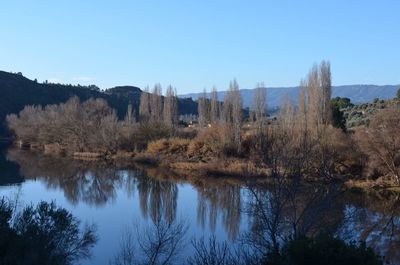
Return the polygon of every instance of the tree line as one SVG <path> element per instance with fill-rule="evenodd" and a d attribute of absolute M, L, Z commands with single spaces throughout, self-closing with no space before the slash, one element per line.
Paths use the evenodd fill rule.
<path fill-rule="evenodd" d="M 372 117 L 370 124 L 366 127 L 353 128 L 348 131 L 342 109 L 352 105 L 349 99 L 343 98 L 331 99 L 332 89 L 330 62 L 323 61 L 312 67 L 307 75 L 300 83 L 300 91 L 296 105 L 290 95 L 283 97 L 277 117 L 273 118 L 267 115 L 266 90 L 262 83 L 258 84 L 249 117 L 247 122 L 244 118 L 239 87 L 235 79 L 231 83 L 221 105 L 218 100 L 214 88 L 209 98 L 205 91 L 198 101 L 199 125 L 197 137 L 189 140 L 165 139 L 150 143 L 147 150 L 150 156 L 161 157 L 160 161 L 167 160 L 168 164 L 185 161 L 204 161 L 215 167 L 206 169 L 206 173 L 221 172 L 221 163 L 225 163 L 225 167 L 237 167 L 236 173 L 240 176 L 274 174 L 287 178 L 296 178 L 303 176 L 325 180 L 331 180 L 335 178 L 363 180 L 365 176 L 372 180 L 382 177 L 387 185 L 400 184 L 400 136 L 397 132 L 400 128 L 400 102 L 396 99 L 387 102 L 387 107 Z M 169 155 L 177 152 L 173 150 L 182 150 L 183 156 L 174 156 L 168 160 Z M 185 168 L 194 168 L 187 163 Z M 177 168 L 183 168 L 181 162 Z M 214 166 L 212 161 L 219 161 Z"/>
<path fill-rule="evenodd" d="M 396 100 L 386 109 L 373 117 L 367 128 L 357 128 L 347 133 L 342 108 L 352 103 L 348 100 L 338 98 L 331 100 L 332 88 L 330 63 L 326 60 L 312 67 L 307 75 L 300 83 L 300 90 L 296 105 L 289 95 L 282 98 L 279 113 L 275 120 L 267 116 L 266 91 L 264 84 L 258 83 L 249 118 L 244 111 L 239 86 L 236 80 L 232 80 L 222 102 L 217 97 L 216 87 L 213 89 L 209 98 L 205 90 L 198 102 L 198 127 L 192 130 L 179 127 L 177 91 L 169 85 L 164 96 L 160 84 L 156 84 L 150 92 L 148 87 L 141 94 L 138 116 L 129 105 L 124 119 L 118 119 L 113 109 L 102 99 L 90 99 L 81 103 L 77 98 L 73 98 L 62 104 L 44 106 L 27 106 L 17 115 L 9 115 L 7 119 L 9 127 L 21 141 L 47 146 L 54 144 L 75 152 L 105 152 L 154 150 L 158 157 L 162 147 L 170 154 L 182 153 L 180 159 L 203 159 L 209 160 L 235 158 L 251 161 L 265 168 L 275 168 L 281 175 L 283 168 L 289 169 L 283 175 L 305 174 L 331 179 L 335 176 L 360 176 L 373 165 L 368 176 L 387 176 L 395 182 L 399 183 L 400 160 L 399 156 L 400 140 L 397 132 L 400 118 L 398 105 Z M 160 139 L 168 139 L 158 142 L 154 142 Z"/>
<path fill-rule="evenodd" d="M 26 106 L 18 115 L 12 114 L 6 117 L 9 128 L 14 131 L 18 139 L 24 142 L 41 146 L 56 144 L 69 151 L 90 152 L 108 151 L 112 153 L 121 150 L 131 151 L 146 145 L 147 141 L 173 135 L 178 122 L 178 102 L 175 89 L 169 86 L 165 98 L 161 94 L 161 85 L 156 85 L 152 94 L 145 92 L 141 94 L 139 121 L 132 105 L 128 105 L 124 119 L 119 119 L 115 110 L 110 107 L 104 99 L 90 99 L 82 102 L 76 97 L 72 97 L 65 103 L 43 106 Z"/>

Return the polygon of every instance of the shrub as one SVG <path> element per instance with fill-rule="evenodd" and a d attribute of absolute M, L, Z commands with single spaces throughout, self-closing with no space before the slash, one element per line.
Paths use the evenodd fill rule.
<path fill-rule="evenodd" d="M 399 135 L 400 127 L 400 109 L 393 107 L 391 108 L 385 109 L 379 112 L 372 117 L 368 129 L 364 130 L 358 130 L 356 133 L 356 138 L 362 150 L 369 157 L 369 166 L 370 170 L 375 169 L 392 178 L 396 184 L 400 184 L 400 133 Z"/>
<path fill-rule="evenodd" d="M 185 155 L 189 145 L 190 140 L 185 139 L 175 138 L 171 138 L 169 139 L 162 139 L 154 141 L 149 143 L 147 148 L 147 152 L 151 154 L 161 154 L 159 153 L 168 154 L 180 154 L 185 153 Z"/>
<path fill-rule="evenodd" d="M 364 242 L 357 244 L 354 242 L 347 244 L 343 240 L 329 236 L 319 236 L 315 238 L 301 237 L 295 240 L 289 241 L 284 247 L 281 253 L 271 253 L 267 258 L 266 265 L 301 265 L 305 264 L 310 265 L 324 264 L 325 265 L 334 265 L 338 264 L 345 265 L 379 265 L 383 264 L 382 258 L 378 255 L 370 248 L 366 247 Z"/>
<path fill-rule="evenodd" d="M 3 198 L 0 202 L 0 264 L 56 264 L 60 265 L 73 264 L 78 260 L 82 258 L 89 258 L 91 249 L 97 241 L 94 227 L 87 227 L 83 230 L 80 229 L 80 221 L 73 216 L 65 209 L 56 207 L 54 203 L 41 202 L 36 207 L 30 206 L 23 209 L 21 213 L 14 213 L 14 207 Z"/>
<path fill-rule="evenodd" d="M 194 139 L 196 140 L 191 141 L 188 147 L 188 155 L 192 157 L 195 156 L 201 156 L 201 157 L 210 155 L 216 153 L 216 150 L 213 149 L 213 146 L 208 143 L 198 139 Z"/>
<path fill-rule="evenodd" d="M 216 156 L 220 155 L 223 149 L 223 144 L 221 140 L 221 132 L 218 127 L 212 127 L 210 128 L 205 128 L 199 131 L 197 136 L 192 140 L 188 148 L 188 155 L 193 156 L 199 156 L 212 155 Z"/>

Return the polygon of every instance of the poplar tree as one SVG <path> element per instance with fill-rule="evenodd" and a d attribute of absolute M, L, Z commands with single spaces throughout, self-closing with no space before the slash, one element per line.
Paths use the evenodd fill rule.
<path fill-rule="evenodd" d="M 161 97 L 162 93 L 162 89 L 160 84 L 156 84 L 154 87 L 150 97 L 151 121 L 154 122 L 158 123 L 161 122 L 162 116 L 162 99 Z"/>
<path fill-rule="evenodd" d="M 207 94 L 205 88 L 202 95 L 199 99 L 198 102 L 198 122 L 200 127 L 202 128 L 206 126 L 208 122 L 208 113 Z"/>
<path fill-rule="evenodd" d="M 177 107 L 178 107 L 177 103 L 177 99 L 176 95 L 177 95 L 176 91 L 171 85 L 169 86 L 168 86 L 164 100 L 163 112 L 164 122 L 169 128 L 174 129 L 178 122 L 178 111 Z"/>
<path fill-rule="evenodd" d="M 210 121 L 212 125 L 214 125 L 218 124 L 219 114 L 219 105 L 218 100 L 217 91 L 215 87 L 214 86 L 211 93 L 210 104 Z"/>
<path fill-rule="evenodd" d="M 230 84 L 229 89 L 225 97 L 223 105 L 223 120 L 225 132 L 226 142 L 233 144 L 237 152 L 240 152 L 241 144 L 241 137 L 242 115 L 242 99 L 240 93 L 239 86 L 235 78 Z"/>
<path fill-rule="evenodd" d="M 257 124 L 257 129 L 258 129 L 260 133 L 264 128 L 265 123 L 266 107 L 266 89 L 264 83 L 258 83 L 257 86 L 255 93 L 255 97 L 254 99 L 255 105 L 254 109 L 256 122 Z"/>
<path fill-rule="evenodd" d="M 147 85 L 144 90 L 142 92 L 140 97 L 139 116 L 140 122 L 147 122 L 150 118 L 150 98 L 149 89 Z"/>

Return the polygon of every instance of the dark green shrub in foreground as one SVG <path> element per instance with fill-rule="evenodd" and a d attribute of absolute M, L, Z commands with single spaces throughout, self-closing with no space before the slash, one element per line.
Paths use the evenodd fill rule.
<path fill-rule="evenodd" d="M 56 207 L 54 203 L 41 202 L 36 207 L 30 206 L 25 208 L 19 213 L 15 213 L 15 208 L 8 202 L 4 199 L 0 199 L 0 264 L 14 265 L 25 265 L 42 264 L 63 265 L 72 264 L 80 259 L 89 257 L 91 249 L 97 241 L 94 227 L 85 227 L 82 231 L 80 228 L 80 221 L 73 216 L 65 209 Z"/>
<path fill-rule="evenodd" d="M 303 237 L 289 242 L 285 245 L 280 254 L 270 254 L 267 258 L 266 265 L 340 265 L 374 265 L 383 264 L 382 258 L 371 249 L 366 247 L 365 243 L 358 244 L 352 243 L 348 244 L 340 239 L 328 236 L 320 236 L 316 238 L 311 238 Z"/>

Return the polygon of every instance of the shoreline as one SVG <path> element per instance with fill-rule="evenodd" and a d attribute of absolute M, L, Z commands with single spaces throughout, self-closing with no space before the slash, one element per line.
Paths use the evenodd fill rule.
<path fill-rule="evenodd" d="M 156 156 L 147 152 L 138 152 L 118 151 L 113 153 L 107 152 L 71 152 L 67 153 L 61 152 L 52 152 L 43 148 L 39 148 L 35 145 L 28 147 L 14 143 L 14 148 L 31 152 L 39 152 L 44 155 L 56 156 L 62 159 L 66 157 L 74 160 L 91 162 L 95 163 L 101 161 L 126 165 L 134 165 L 147 168 L 164 169 L 169 172 L 182 179 L 198 182 L 205 180 L 224 180 L 238 184 L 250 185 L 265 184 L 271 183 L 271 177 L 268 175 L 269 171 L 267 168 L 257 167 L 254 162 L 244 159 L 235 158 L 223 159 L 215 157 L 201 158 L 186 158 L 179 154 L 159 154 Z M 304 183 L 326 183 L 341 182 L 345 191 L 357 193 L 387 193 L 400 194 L 400 186 L 391 184 L 380 179 L 375 180 L 367 179 L 361 179 L 338 176 L 337 178 L 329 179 L 305 178 L 300 181 Z"/>

